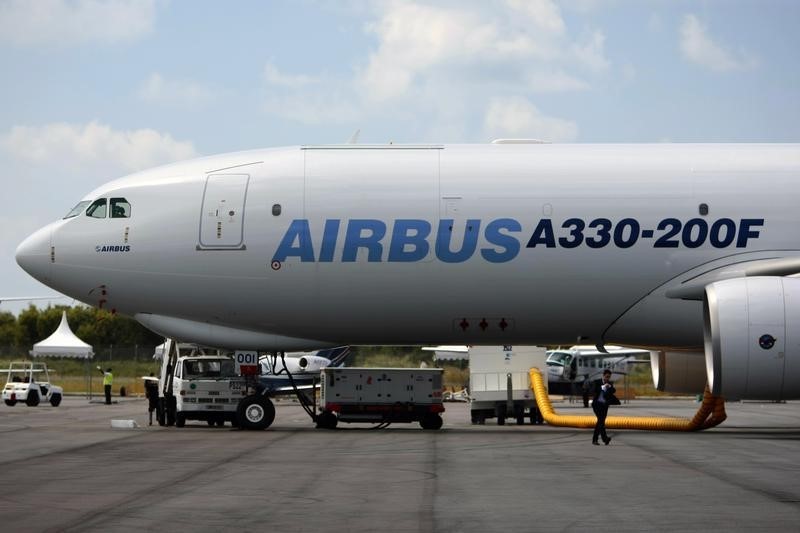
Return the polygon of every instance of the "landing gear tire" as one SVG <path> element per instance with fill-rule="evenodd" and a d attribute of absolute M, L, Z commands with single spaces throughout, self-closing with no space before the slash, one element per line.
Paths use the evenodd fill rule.
<path fill-rule="evenodd" d="M 217 419 L 215 422 L 217 427 L 223 427 L 225 422 L 224 419 Z"/>
<path fill-rule="evenodd" d="M 443 420 L 439 414 L 429 413 L 424 416 L 419 422 L 422 429 L 429 430 L 437 430 L 441 428 L 443 424 Z"/>
<path fill-rule="evenodd" d="M 156 409 L 156 416 L 157 422 L 159 426 L 166 426 L 166 420 L 164 402 L 163 398 L 159 398 Z"/>
<path fill-rule="evenodd" d="M 520 405 L 518 405 L 514 407 L 514 412 L 516 420 L 517 425 L 523 425 L 525 421 L 524 418 L 524 407 Z"/>
<path fill-rule="evenodd" d="M 60 394 L 53 394 L 50 399 L 50 402 L 51 406 L 55 407 L 59 406 L 62 400 L 62 395 Z"/>
<path fill-rule="evenodd" d="M 184 427 L 186 422 L 186 418 L 184 414 L 179 412 L 180 413 L 176 413 L 175 418 L 175 426 L 179 428 L 180 428 Z"/>
<path fill-rule="evenodd" d="M 16 400 L 5 399 L 4 401 L 7 406 L 13 407 L 17 402 Z"/>
<path fill-rule="evenodd" d="M 214 420 L 209 420 L 208 419 L 207 424 L 209 427 L 213 427 L 215 423 Z"/>
<path fill-rule="evenodd" d="M 248 396 L 240 400 L 237 409 L 237 416 L 239 424 L 243 429 L 256 430 L 263 430 L 270 426 L 274 420 L 275 414 L 275 409 L 273 404 L 270 399 L 264 396 Z"/>
<path fill-rule="evenodd" d="M 338 423 L 338 419 L 334 413 L 329 411 L 323 411 L 317 418 L 316 427 L 320 429 L 335 429 Z"/>
<path fill-rule="evenodd" d="M 501 405 L 496 408 L 497 425 L 505 425 L 506 417 L 506 409 L 505 405 Z"/>
<path fill-rule="evenodd" d="M 176 421 L 176 400 L 174 396 L 170 396 L 165 399 L 167 407 L 166 408 L 166 425 L 171 426 L 175 425 Z"/>
<path fill-rule="evenodd" d="M 27 406 L 34 407 L 39 405 L 40 401 L 39 393 L 36 391 L 30 391 L 25 402 Z"/>

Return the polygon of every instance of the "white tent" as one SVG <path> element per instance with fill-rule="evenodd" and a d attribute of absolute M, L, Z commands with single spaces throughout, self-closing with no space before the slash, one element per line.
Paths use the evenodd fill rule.
<path fill-rule="evenodd" d="M 448 361 L 469 360 L 469 346 L 453 346 L 441 345 L 443 346 L 429 347 L 423 347 L 422 351 L 434 351 L 434 360 L 437 361 L 447 360 Z"/>
<path fill-rule="evenodd" d="M 63 311 L 61 322 L 55 332 L 46 339 L 35 344 L 29 354 L 34 357 L 62 357 L 86 359 L 92 358 L 94 354 L 92 347 L 79 339 L 72 331 L 67 322 L 66 312 Z"/>

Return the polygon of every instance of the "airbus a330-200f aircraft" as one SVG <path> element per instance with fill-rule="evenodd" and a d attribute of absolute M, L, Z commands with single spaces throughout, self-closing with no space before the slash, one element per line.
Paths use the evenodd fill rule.
<path fill-rule="evenodd" d="M 63 218 L 30 235 L 15 252 L 18 263 L 35 278 L 58 291 L 86 303 L 127 314 L 164 336 L 210 346 L 267 350 L 315 349 L 350 344 L 435 344 L 484 345 L 610 343 L 661 350 L 653 364 L 657 379 L 665 390 L 680 390 L 708 380 L 713 393 L 731 398 L 780 399 L 800 397 L 800 280 L 791 276 L 800 273 L 800 146 L 771 144 L 554 145 L 498 142 L 485 145 L 378 145 L 305 146 L 234 153 L 168 165 L 115 180 L 92 191 Z"/>

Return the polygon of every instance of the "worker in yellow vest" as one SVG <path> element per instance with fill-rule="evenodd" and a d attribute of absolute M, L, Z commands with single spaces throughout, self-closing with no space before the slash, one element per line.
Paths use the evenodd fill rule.
<path fill-rule="evenodd" d="M 97 368 L 103 375 L 103 381 L 105 397 L 105 404 L 110 406 L 111 402 L 111 390 L 113 382 L 113 377 L 112 368 L 108 367 L 104 373 L 100 366 L 97 366 Z"/>

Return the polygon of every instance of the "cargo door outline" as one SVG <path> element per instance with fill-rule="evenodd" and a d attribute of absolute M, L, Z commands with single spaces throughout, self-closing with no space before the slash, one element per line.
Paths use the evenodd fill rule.
<path fill-rule="evenodd" d="M 246 249 L 243 239 L 243 231 L 246 200 L 250 174 L 213 174 L 207 176 L 204 190 L 199 223 L 199 243 L 196 250 L 242 250 Z"/>

